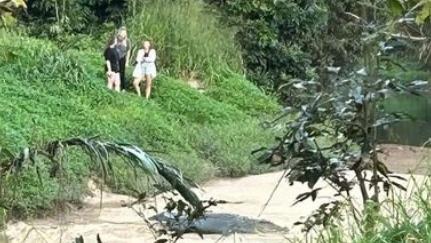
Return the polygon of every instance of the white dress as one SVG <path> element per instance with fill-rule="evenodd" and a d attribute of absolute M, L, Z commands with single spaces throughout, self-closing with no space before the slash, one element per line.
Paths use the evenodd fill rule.
<path fill-rule="evenodd" d="M 155 62 L 156 58 L 156 51 L 153 49 L 150 50 L 147 57 L 145 57 L 145 52 L 143 49 L 139 49 L 137 55 L 137 59 L 136 57 L 137 64 L 134 70 L 133 75 L 134 78 L 141 78 L 147 75 L 152 76 L 150 77 L 155 78 L 157 74 Z"/>

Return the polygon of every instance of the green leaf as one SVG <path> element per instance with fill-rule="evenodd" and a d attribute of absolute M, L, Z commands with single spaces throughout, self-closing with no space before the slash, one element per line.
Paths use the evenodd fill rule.
<path fill-rule="evenodd" d="M 317 193 L 323 188 L 317 188 L 309 192 L 303 193 L 297 196 L 295 203 L 292 205 L 296 205 L 296 204 L 305 200 L 310 197 L 311 197 L 314 202 L 317 197 Z"/>
<path fill-rule="evenodd" d="M 404 186 L 396 182 L 391 182 L 392 185 L 404 191 L 407 191 L 407 188 Z"/>
<path fill-rule="evenodd" d="M 387 3 L 390 10 L 392 14 L 392 15 L 397 16 L 402 15 L 402 14 L 404 11 L 405 10 L 403 5 L 401 1 L 399 0 L 387 0 Z"/>
<path fill-rule="evenodd" d="M 426 0 L 426 1 L 423 6 L 419 13 L 417 14 L 416 18 L 416 22 L 419 24 L 423 24 L 427 18 L 429 18 L 431 14 L 431 0 Z"/>
<path fill-rule="evenodd" d="M 395 178 L 399 180 L 406 181 L 408 180 L 405 178 L 405 177 L 397 175 L 389 175 L 390 178 Z"/>

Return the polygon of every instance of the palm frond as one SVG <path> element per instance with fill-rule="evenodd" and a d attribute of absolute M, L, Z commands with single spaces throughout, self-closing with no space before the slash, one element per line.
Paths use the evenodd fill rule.
<path fill-rule="evenodd" d="M 96 138 L 71 138 L 64 140 L 56 140 L 48 143 L 41 149 L 27 148 L 23 149 L 19 155 L 15 156 L 7 150 L 0 149 L 0 177 L 7 173 L 11 173 L 20 171 L 25 163 L 30 162 L 36 165 L 38 156 L 41 155 L 51 160 L 53 163 L 58 164 L 58 159 L 59 155 L 65 153 L 69 147 L 78 147 L 90 157 L 91 161 L 96 163 L 100 167 L 105 180 L 110 174 L 114 172 L 111 162 L 111 158 L 110 154 L 114 154 L 123 158 L 127 165 L 135 169 L 139 169 L 148 175 L 154 180 L 164 179 L 187 201 L 196 209 L 202 209 L 203 207 L 201 200 L 191 189 L 192 182 L 188 183 L 184 178 L 181 171 L 173 166 L 166 163 L 150 155 L 137 146 L 131 144 L 107 142 L 100 141 Z"/>
<path fill-rule="evenodd" d="M 156 164 L 157 163 L 151 156 L 135 145 L 125 144 L 106 143 L 103 147 L 105 147 L 111 151 L 117 154 L 126 158 L 133 159 L 135 163 L 135 166 L 141 169 L 149 175 L 154 177 L 158 175 L 158 172 Z"/>

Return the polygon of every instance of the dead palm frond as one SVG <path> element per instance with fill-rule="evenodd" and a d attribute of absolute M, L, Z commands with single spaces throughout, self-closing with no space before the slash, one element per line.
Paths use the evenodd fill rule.
<path fill-rule="evenodd" d="M 58 140 L 50 142 L 41 149 L 29 148 L 23 149 L 19 155 L 15 156 L 9 151 L 0 148 L 0 177 L 6 174 L 10 174 L 21 170 L 24 164 L 29 162 L 37 166 L 38 157 L 42 156 L 47 158 L 53 162 L 53 168 L 59 168 L 59 159 L 62 154 L 66 152 L 68 148 L 75 147 L 79 148 L 85 152 L 90 158 L 92 162 L 96 163 L 101 169 L 104 180 L 114 172 L 110 157 L 114 155 L 120 156 L 131 168 L 143 171 L 155 181 L 164 180 L 168 182 L 180 195 L 196 209 L 203 209 L 202 202 L 198 197 L 191 189 L 191 184 L 184 179 L 180 170 L 150 155 L 135 145 L 123 143 L 104 142 L 94 138 L 72 138 L 64 140 Z"/>

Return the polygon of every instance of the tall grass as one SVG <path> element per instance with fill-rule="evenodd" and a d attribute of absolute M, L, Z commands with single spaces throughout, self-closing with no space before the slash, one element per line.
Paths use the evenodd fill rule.
<path fill-rule="evenodd" d="M 317 229 L 311 234 L 303 236 L 299 236 L 292 242 L 302 242 L 307 238 L 307 242 L 326 243 L 343 243 L 347 242 L 364 243 L 402 243 L 431 242 L 431 181 L 429 174 L 424 175 L 418 175 L 404 176 L 409 181 L 404 183 L 407 188 L 407 192 L 396 191 L 392 193 L 384 200 L 379 204 L 380 212 L 372 217 L 375 221 L 375 227 L 369 231 L 365 231 L 365 220 L 359 226 L 352 221 L 351 209 L 346 203 L 345 212 L 340 218 L 334 220 L 323 229 Z M 431 153 L 424 158 L 420 159 L 419 163 L 431 164 Z M 364 220 L 366 216 L 364 214 L 360 220 Z"/>
<path fill-rule="evenodd" d="M 412 179 L 412 186 L 414 191 L 410 193 L 407 197 L 401 198 L 393 198 L 388 202 L 391 206 L 390 210 L 384 211 L 378 218 L 377 227 L 373 234 L 360 234 L 356 233 L 355 238 L 355 242 L 365 243 L 366 242 L 374 243 L 387 242 L 395 243 L 410 242 L 431 242 L 431 210 L 430 197 L 431 185 L 429 180 L 427 177 L 424 182 L 417 179 Z"/>
<path fill-rule="evenodd" d="M 217 19 L 205 4 L 200 0 L 181 0 L 177 1 L 167 0 L 146 0 L 136 5 L 134 12 L 137 14 L 127 21 L 127 24 L 131 37 L 139 46 L 141 41 L 146 39 L 152 41 L 159 54 L 158 65 L 167 74 L 174 77 L 195 75 L 209 77 L 213 71 L 227 66 L 236 71 L 240 71 L 240 54 L 233 37 L 233 31 L 228 28 L 221 25 Z"/>

